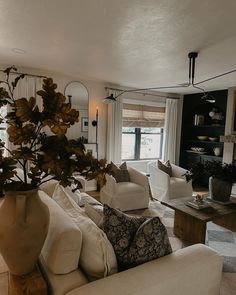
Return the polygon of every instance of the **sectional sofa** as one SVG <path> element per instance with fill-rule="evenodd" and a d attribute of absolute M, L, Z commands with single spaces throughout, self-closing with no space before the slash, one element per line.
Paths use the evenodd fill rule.
<path fill-rule="evenodd" d="M 50 293 L 56 295 L 119 295 L 191 295 L 219 295 L 223 259 L 215 251 L 204 245 L 198 244 L 184 248 L 164 257 L 151 261 L 125 271 L 117 272 L 117 266 L 114 252 L 101 229 L 88 216 L 85 209 L 78 206 L 78 202 L 82 199 L 84 203 L 89 203 L 93 206 L 101 206 L 96 200 L 84 193 L 77 195 L 62 188 L 54 182 L 41 187 L 40 197 L 50 209 L 50 222 L 48 235 L 41 254 L 40 263 L 43 272 L 50 286 Z"/>

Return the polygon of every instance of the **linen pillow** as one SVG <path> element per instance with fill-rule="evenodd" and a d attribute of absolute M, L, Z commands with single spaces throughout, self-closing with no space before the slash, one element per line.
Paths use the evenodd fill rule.
<path fill-rule="evenodd" d="M 57 203 L 43 191 L 39 191 L 39 195 L 42 201 L 46 204 L 49 209 L 50 215 L 49 227 L 48 234 L 43 247 L 41 253 L 46 264 L 49 269 L 55 274 L 66 274 L 71 272 L 77 269 L 82 246 L 82 233 L 80 230 L 71 219 Z"/>
<path fill-rule="evenodd" d="M 67 195 L 68 193 L 70 197 L 78 204 L 80 204 L 81 200 L 81 194 L 79 190 L 78 189 L 74 192 L 72 191 L 74 187 L 73 183 L 70 188 L 70 186 L 65 187 L 65 188 L 62 186 L 61 185 L 62 189 L 64 189 L 67 193 Z"/>
<path fill-rule="evenodd" d="M 105 205 L 104 206 L 104 217 L 103 228 L 114 249 L 117 259 L 119 270 L 123 270 L 166 255 L 172 252 L 166 229 L 158 217 L 151 218 L 130 216 L 118 210 Z"/>
<path fill-rule="evenodd" d="M 86 214 L 71 198 L 66 192 L 66 191 L 62 189 L 59 184 L 54 191 L 53 198 L 64 210 L 71 218 L 79 228 L 81 230 L 83 238 L 82 247 L 80 257 L 79 264 L 81 268 L 87 275 L 90 280 L 99 279 L 117 272 L 117 262 L 115 254 L 113 248 L 106 235 Z"/>
<path fill-rule="evenodd" d="M 91 219 L 100 229 L 103 223 L 104 214 L 103 213 L 103 206 L 101 205 L 91 205 L 88 203 L 86 203 L 85 206 L 85 212 L 90 219 Z"/>
<path fill-rule="evenodd" d="M 39 188 L 41 188 L 39 189 L 43 191 L 50 197 L 52 197 L 54 191 L 56 186 L 59 182 L 57 180 L 51 179 L 53 180 L 50 180 L 41 184 Z"/>
<path fill-rule="evenodd" d="M 169 161 L 168 159 L 165 163 L 164 163 L 159 160 L 158 159 L 157 164 L 159 169 L 166 173 L 171 177 L 172 177 L 172 167 Z"/>
<path fill-rule="evenodd" d="M 122 163 L 119 167 L 115 164 L 112 161 L 111 164 L 111 174 L 115 179 L 117 183 L 122 182 L 130 182 L 130 178 L 129 173 L 127 169 L 127 165 L 126 162 Z"/>

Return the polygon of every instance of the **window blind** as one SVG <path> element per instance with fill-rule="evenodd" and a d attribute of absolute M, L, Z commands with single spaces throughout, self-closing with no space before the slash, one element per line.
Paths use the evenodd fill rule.
<path fill-rule="evenodd" d="M 164 127 L 165 113 L 165 107 L 156 107 L 141 105 L 127 104 L 123 104 L 123 127 L 134 127 L 138 128 L 147 127 L 153 127 L 153 128 L 157 127 L 159 128 Z"/>

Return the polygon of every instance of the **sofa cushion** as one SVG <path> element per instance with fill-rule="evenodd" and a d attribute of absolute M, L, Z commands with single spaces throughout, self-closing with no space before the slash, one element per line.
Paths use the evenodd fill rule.
<path fill-rule="evenodd" d="M 57 185 L 53 195 L 53 198 L 65 211 L 80 229 L 82 231 L 83 239 L 82 247 L 81 252 L 79 264 L 82 269 L 86 274 L 90 280 L 99 279 L 117 272 L 117 263 L 115 254 L 112 246 L 104 232 L 91 220 L 81 208 L 77 205 L 60 185 Z"/>
<path fill-rule="evenodd" d="M 111 167 L 111 174 L 115 179 L 117 183 L 122 182 L 129 182 L 130 180 L 130 178 L 129 173 L 127 169 L 127 165 L 126 162 L 123 162 L 119 167 L 115 164 L 112 161 L 110 165 Z"/>
<path fill-rule="evenodd" d="M 117 184 L 116 189 L 116 194 L 118 194 L 122 196 L 123 195 L 127 196 L 127 194 L 134 194 L 138 193 L 138 194 L 146 192 L 145 187 L 135 183 L 131 182 L 121 182 Z"/>
<path fill-rule="evenodd" d="M 171 177 L 172 177 L 172 167 L 168 159 L 165 163 L 164 163 L 159 160 L 158 159 L 157 164 L 158 168 L 167 174 Z"/>
<path fill-rule="evenodd" d="M 53 274 L 65 274 L 73 271 L 78 268 L 79 259 L 81 251 L 82 245 L 82 233 L 78 227 L 74 223 L 71 219 L 58 204 L 42 191 L 39 191 L 39 196 L 49 209 L 50 215 L 49 227 L 48 234 L 46 239 L 41 253 L 47 266 Z"/>
<path fill-rule="evenodd" d="M 103 211 L 103 207 L 102 205 L 98 205 L 94 204 L 95 205 L 89 205 L 91 204 L 87 203 L 85 205 L 85 212 L 90 219 L 100 228 L 102 226 L 103 222 L 103 216 L 104 218 Z"/>
<path fill-rule="evenodd" d="M 118 262 L 119 270 L 123 270 L 143 263 L 166 255 L 171 253 L 172 251 L 169 241 L 166 229 L 158 217 L 149 218 L 132 216 L 128 215 L 106 205 L 104 205 L 104 217 L 103 228 L 114 248 Z"/>
<path fill-rule="evenodd" d="M 80 204 L 81 200 L 81 194 L 79 190 L 78 189 L 74 192 L 72 191 L 74 187 L 73 183 L 71 187 L 68 186 L 64 188 L 66 191 L 74 201 L 78 204 Z"/>

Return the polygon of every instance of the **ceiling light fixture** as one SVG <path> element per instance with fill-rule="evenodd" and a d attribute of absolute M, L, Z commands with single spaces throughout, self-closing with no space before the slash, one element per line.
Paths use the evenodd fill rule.
<path fill-rule="evenodd" d="M 195 83 L 195 69 L 196 59 L 198 56 L 198 52 L 191 52 L 188 54 L 189 62 L 189 79 L 187 83 L 183 83 L 178 85 L 164 86 L 154 87 L 135 89 L 130 89 L 124 90 L 120 89 L 120 93 L 114 97 L 114 93 L 104 98 L 103 102 L 106 103 L 111 103 L 116 102 L 116 99 L 124 93 L 133 92 L 147 91 L 154 90 L 173 89 L 184 88 L 192 87 L 199 90 L 203 93 L 202 99 L 203 99 L 208 102 L 213 103 L 215 102 L 215 98 L 208 92 L 203 88 L 198 86 L 198 85 L 232 73 L 236 71 L 236 69 L 217 75 L 204 80 L 199 82 Z M 107 87 L 106 89 L 113 89 L 108 87 Z"/>
<path fill-rule="evenodd" d="M 12 52 L 19 54 L 24 54 L 27 52 L 23 49 L 17 48 L 12 48 Z"/>

